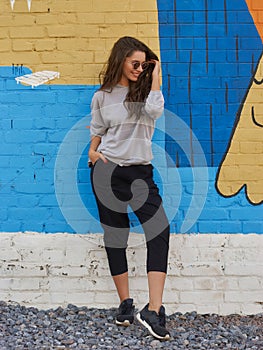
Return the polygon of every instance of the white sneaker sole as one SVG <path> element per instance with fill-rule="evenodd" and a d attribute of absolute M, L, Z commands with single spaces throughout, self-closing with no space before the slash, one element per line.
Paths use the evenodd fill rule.
<path fill-rule="evenodd" d="M 127 327 L 131 325 L 130 321 L 128 320 L 124 320 L 126 321 L 121 322 L 117 320 L 115 320 L 115 322 L 117 325 Z"/>
<path fill-rule="evenodd" d="M 147 328 L 152 335 L 156 338 L 160 340 L 170 340 L 170 335 L 168 334 L 164 336 L 165 337 L 160 336 L 154 332 L 150 325 L 145 321 L 141 319 L 140 313 L 139 312 L 136 316 L 137 320 L 145 327 Z"/>

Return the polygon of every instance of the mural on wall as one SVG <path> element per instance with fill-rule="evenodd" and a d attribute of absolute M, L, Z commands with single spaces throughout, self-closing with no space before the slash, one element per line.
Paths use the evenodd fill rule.
<path fill-rule="evenodd" d="M 155 155 L 156 179 L 162 191 L 166 190 L 167 195 L 165 199 L 168 210 L 175 213 L 171 223 L 172 232 L 180 232 L 190 208 L 196 208 L 200 214 L 186 232 L 215 233 L 262 233 L 262 163 L 262 41 L 262 27 L 257 22 L 258 14 L 253 7 L 253 1 L 212 0 L 128 2 L 122 3 L 121 9 L 118 2 L 98 0 L 93 2 L 40 0 L 28 1 L 21 0 L 11 1 L 6 0 L 5 11 L 0 14 L 0 20 L 7 25 L 1 29 L 0 106 L 1 110 L 0 127 L 0 231 L 78 232 L 83 233 L 100 232 L 95 203 L 91 190 L 87 165 L 88 129 L 91 98 L 98 85 L 98 74 L 114 41 L 121 35 L 133 35 L 146 42 L 160 55 L 162 64 L 162 87 L 166 103 L 166 112 L 153 141 L 157 151 Z M 60 72 L 60 78 L 33 89 L 16 83 L 16 77 L 40 71 Z M 203 154 L 207 163 L 208 180 L 197 171 L 204 167 Z M 58 185 L 64 196 L 62 203 L 58 202 L 55 191 Z M 202 182 L 206 182 L 209 191 L 204 196 L 200 189 Z M 168 174 L 162 184 L 162 170 Z M 62 158 L 61 169 L 55 168 Z M 69 224 L 68 215 L 72 218 L 73 225 Z M 66 153 L 60 152 L 64 144 Z M 82 211 L 80 206 L 84 206 L 86 211 Z M 182 133 L 183 122 L 186 127 Z"/>
<path fill-rule="evenodd" d="M 261 55 L 247 92 L 239 110 L 233 133 L 226 154 L 222 163 L 219 168 L 217 179 L 217 188 L 220 193 L 226 197 L 235 195 L 244 187 L 249 201 L 254 205 L 263 203 L 263 176 L 262 172 L 263 162 L 263 106 L 262 102 L 263 70 L 263 55 Z M 255 1 L 249 0 L 247 2 L 254 19 L 259 18 L 260 12 L 253 8 Z M 255 25 L 263 41 L 263 23 L 255 21 Z"/>

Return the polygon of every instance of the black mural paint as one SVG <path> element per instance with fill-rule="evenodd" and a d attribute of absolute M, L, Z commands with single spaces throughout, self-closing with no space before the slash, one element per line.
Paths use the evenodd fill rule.
<path fill-rule="evenodd" d="M 213 114 L 212 105 L 210 105 L 210 140 L 211 156 L 211 165 L 213 168 L 214 164 L 214 155 L 213 138 Z"/>
<path fill-rule="evenodd" d="M 192 108 L 190 105 L 190 145 L 191 161 L 191 166 L 194 167 L 194 161 L 193 146 L 193 132 L 192 117 Z"/>
<path fill-rule="evenodd" d="M 254 111 L 254 107 L 253 105 L 251 109 L 251 113 L 252 119 L 254 124 L 260 127 L 263 127 L 263 125 L 257 122 L 256 118 L 255 117 Z"/>
<path fill-rule="evenodd" d="M 208 72 L 208 63 L 209 59 L 208 46 L 208 1 L 206 0 L 205 3 L 205 24 L 206 22 L 205 29 L 206 46 L 206 72 Z"/>
<path fill-rule="evenodd" d="M 176 167 L 179 168 L 179 155 L 177 150 L 176 153 Z"/>
<path fill-rule="evenodd" d="M 191 77 L 192 61 L 192 49 L 190 52 L 190 59 L 188 73 L 188 101 L 190 105 L 191 102 Z"/>
<path fill-rule="evenodd" d="M 227 11 L 226 0 L 224 0 L 224 13 L 225 27 L 225 32 L 227 36 L 228 33 L 228 24 L 227 15 Z"/>
<path fill-rule="evenodd" d="M 225 86 L 225 98 L 226 112 L 228 112 L 229 103 L 228 98 L 228 85 L 226 81 Z"/>
<path fill-rule="evenodd" d="M 238 63 L 239 59 L 239 39 L 237 35 L 236 37 L 236 60 Z"/>
<path fill-rule="evenodd" d="M 170 96 L 170 86 L 171 88 L 170 83 L 170 75 L 168 72 L 168 85 L 167 83 L 168 87 L 167 85 L 168 89 L 168 96 Z"/>
<path fill-rule="evenodd" d="M 174 37 L 175 47 L 176 55 L 176 59 L 178 59 L 179 52 L 178 49 L 178 33 L 177 16 L 177 7 L 176 0 L 174 0 Z"/>

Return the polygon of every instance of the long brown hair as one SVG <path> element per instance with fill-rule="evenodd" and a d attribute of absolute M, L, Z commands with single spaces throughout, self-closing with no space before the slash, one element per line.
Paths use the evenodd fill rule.
<path fill-rule="evenodd" d="M 107 62 L 103 70 L 101 71 L 100 76 L 101 85 L 100 90 L 111 92 L 114 86 L 118 84 L 122 76 L 123 65 L 126 58 L 131 56 L 136 51 L 141 51 L 145 53 L 146 61 L 154 60 L 158 60 L 158 58 L 154 52 L 146 45 L 144 43 L 133 37 L 126 36 L 121 38 L 114 44 Z M 154 64 L 150 64 L 147 69 L 141 72 L 136 82 L 129 81 L 129 90 L 125 99 L 125 103 L 131 113 L 135 102 L 144 103 L 151 89 L 152 79 L 152 72 L 154 68 Z"/>

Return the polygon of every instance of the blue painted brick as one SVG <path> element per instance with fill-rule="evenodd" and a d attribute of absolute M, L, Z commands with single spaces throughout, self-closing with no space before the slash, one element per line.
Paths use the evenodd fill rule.
<path fill-rule="evenodd" d="M 176 2 L 177 6 L 176 9 L 179 11 L 184 10 L 182 11 L 186 11 L 190 9 L 193 10 L 204 10 L 205 0 L 181 0 Z"/>
<path fill-rule="evenodd" d="M 5 141 L 8 143 L 16 143 L 14 144 L 20 143 L 24 143 L 22 144 L 28 143 L 33 144 L 31 143 L 38 142 L 42 142 L 46 140 L 46 136 L 47 136 L 45 131 L 31 130 L 30 134 L 26 131 L 22 130 L 18 130 L 12 129 L 11 131 L 7 131 L 5 134 Z"/>
<path fill-rule="evenodd" d="M 243 222 L 243 226 L 242 233 L 263 233 L 263 222 L 261 221 L 254 221 L 254 222 L 249 221 L 247 222 Z"/>
<path fill-rule="evenodd" d="M 164 38 L 169 37 L 174 37 L 175 35 L 175 25 L 173 24 L 168 24 L 162 25 L 161 23 L 160 28 L 162 32 L 162 35 Z"/>

